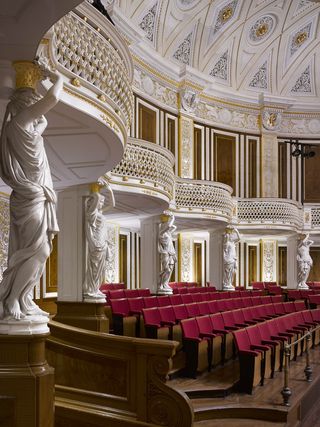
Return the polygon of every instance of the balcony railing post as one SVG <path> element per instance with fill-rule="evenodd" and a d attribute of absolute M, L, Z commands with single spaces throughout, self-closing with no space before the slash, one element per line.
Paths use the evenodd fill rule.
<path fill-rule="evenodd" d="M 312 368 L 310 365 L 310 355 L 309 350 L 311 342 L 312 336 L 311 337 L 311 332 L 308 332 L 307 334 L 306 341 L 307 339 L 306 346 L 306 366 L 304 372 L 305 372 L 306 380 L 309 382 L 313 381 L 312 380 L 311 375 L 312 377 Z"/>
<path fill-rule="evenodd" d="M 292 393 L 289 387 L 289 371 L 290 351 L 290 345 L 286 343 L 284 345 L 284 354 L 285 358 L 284 365 L 284 386 L 281 392 L 281 393 L 283 397 L 283 405 L 286 406 L 290 406 L 289 400 Z"/>

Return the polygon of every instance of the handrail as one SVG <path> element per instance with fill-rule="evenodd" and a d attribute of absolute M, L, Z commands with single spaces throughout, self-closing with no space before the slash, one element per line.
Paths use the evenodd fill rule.
<path fill-rule="evenodd" d="M 310 362 L 309 345 L 312 338 L 312 333 L 319 329 L 320 325 L 319 325 L 307 331 L 303 336 L 302 336 L 290 344 L 286 343 L 284 345 L 284 354 L 285 358 L 284 365 L 284 384 L 283 388 L 281 392 L 283 399 L 283 406 L 290 406 L 289 400 L 292 394 L 292 392 L 289 386 L 289 363 L 290 357 L 291 347 L 294 346 L 306 338 L 307 342 L 306 347 L 306 366 L 304 370 L 307 383 L 312 381 L 311 375 L 312 377 L 312 367 L 310 366 Z"/>

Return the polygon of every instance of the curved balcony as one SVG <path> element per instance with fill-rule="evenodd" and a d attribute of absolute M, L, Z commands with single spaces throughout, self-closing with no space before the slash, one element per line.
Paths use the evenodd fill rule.
<path fill-rule="evenodd" d="M 168 203 L 172 200 L 174 192 L 175 178 L 173 169 L 174 163 L 174 158 L 170 151 L 158 145 L 138 139 L 129 138 L 127 144 L 122 160 L 113 170 L 106 175 L 109 181 L 113 184 L 113 188 L 122 191 L 134 192 L 163 199 Z"/>
<path fill-rule="evenodd" d="M 57 22 L 45 35 L 37 51 L 37 56 L 47 58 L 51 66 L 57 69 L 63 77 L 64 87 L 60 102 L 48 118 L 50 134 L 50 123 L 60 123 L 54 130 L 54 137 L 60 132 L 67 116 L 64 138 L 60 136 L 60 141 L 51 141 L 54 147 L 49 147 L 49 161 L 56 163 L 54 170 L 61 171 L 60 176 L 67 177 L 61 186 L 92 182 L 114 167 L 122 158 L 133 111 L 133 97 L 131 85 L 133 74 L 133 68 L 131 56 L 126 44 L 112 23 L 88 2 L 84 2 Z M 65 152 L 68 147 L 68 153 L 74 152 L 72 159 L 77 158 L 76 164 L 69 165 L 63 160 L 68 157 Z M 46 80 L 42 83 L 47 89 L 52 85 Z M 76 138 L 69 137 L 72 133 L 76 134 Z M 50 148 L 53 152 L 50 159 Z M 59 115 L 59 119 L 54 114 Z"/>
<path fill-rule="evenodd" d="M 299 205 L 297 202 L 284 199 L 279 199 L 267 198 L 259 199 L 246 199 L 238 200 L 237 205 L 237 216 L 235 220 L 239 225 L 248 226 L 255 229 L 260 228 L 263 230 L 270 229 L 275 229 L 296 230 L 303 227 L 301 210 Z"/>
<path fill-rule="evenodd" d="M 175 209 L 178 215 L 181 214 L 185 215 L 186 214 L 194 216 L 217 220 L 222 220 L 226 221 L 231 219 L 234 205 L 231 195 L 232 193 L 232 188 L 224 184 L 216 182 L 202 180 L 200 181 L 180 178 L 176 178 L 175 197 Z"/>

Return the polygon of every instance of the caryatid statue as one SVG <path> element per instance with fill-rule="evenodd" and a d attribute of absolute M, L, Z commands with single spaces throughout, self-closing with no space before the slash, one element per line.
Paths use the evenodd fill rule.
<path fill-rule="evenodd" d="M 115 206 L 115 201 L 113 192 L 108 182 L 104 182 L 104 187 L 109 191 L 110 199 L 109 205 L 105 206 L 105 197 L 100 192 L 100 184 L 93 184 L 91 187 L 91 193 L 86 202 L 85 211 L 85 233 L 88 246 L 87 266 L 85 278 L 83 286 L 83 296 L 85 301 L 100 300 L 105 300 L 105 295 L 99 289 L 105 279 L 106 273 L 107 262 L 110 257 L 111 247 L 112 244 L 109 240 L 107 220 L 104 213 Z"/>
<path fill-rule="evenodd" d="M 40 321 L 39 316 L 48 315 L 38 307 L 33 300 L 33 291 L 43 273 L 47 259 L 52 249 L 52 240 L 55 234 L 59 231 L 56 216 L 56 206 L 57 198 L 53 187 L 51 174 L 42 135 L 48 125 L 45 116 L 58 102 L 63 86 L 62 78 L 58 72 L 50 70 L 46 64 L 28 61 L 20 61 L 13 64 L 16 70 L 16 87 L 7 106 L 2 126 L 1 139 L 0 176 L 7 185 L 13 189 L 10 198 L 10 229 L 8 259 L 8 266 L 3 275 L 3 279 L 0 285 L 0 318 L 7 320 L 13 319 L 20 320 Z M 52 82 L 52 86 L 42 98 L 35 90 L 38 81 L 48 78 Z"/>
<path fill-rule="evenodd" d="M 158 289 L 158 293 L 169 294 L 173 292 L 171 287 L 169 285 L 170 278 L 175 264 L 177 260 L 176 256 L 176 252 L 173 243 L 173 234 L 177 228 L 174 224 L 175 216 L 170 212 L 165 212 L 161 217 L 161 222 L 159 227 L 158 250 L 160 254 L 160 277 Z"/>
<path fill-rule="evenodd" d="M 235 274 L 238 267 L 237 254 L 236 249 L 236 245 L 240 239 L 240 235 L 237 229 L 232 226 L 228 226 L 225 231 L 224 235 L 223 248 L 223 290 L 231 291 L 235 289 L 233 285 L 233 279 Z"/>
<path fill-rule="evenodd" d="M 311 268 L 313 264 L 313 261 L 310 255 L 310 247 L 314 242 L 309 238 L 309 234 L 301 234 L 298 242 L 297 253 L 297 276 L 298 284 L 297 289 L 307 289 L 309 288 L 306 282 L 308 278 Z"/>

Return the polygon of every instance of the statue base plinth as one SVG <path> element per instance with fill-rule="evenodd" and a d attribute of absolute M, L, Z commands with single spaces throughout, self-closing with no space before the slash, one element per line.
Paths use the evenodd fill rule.
<path fill-rule="evenodd" d="M 57 301 L 57 313 L 54 319 L 55 321 L 69 325 L 98 332 L 102 332 L 109 333 L 109 321 L 105 314 L 104 310 L 105 302 L 92 302 L 92 300 L 87 302 L 75 302 Z"/>
<path fill-rule="evenodd" d="M 171 295 L 173 294 L 173 290 L 171 289 L 158 289 L 157 291 L 157 295 Z"/>
<path fill-rule="evenodd" d="M 235 291 L 235 287 L 231 285 L 227 286 L 229 285 L 225 286 L 223 286 L 223 291 Z"/>
<path fill-rule="evenodd" d="M 24 318 L 19 320 L 11 319 L 7 319 L 0 320 L 0 335 L 27 335 L 46 334 L 50 332 L 48 327 L 48 323 L 49 319 L 47 316 L 37 315 L 27 316 Z"/>
<path fill-rule="evenodd" d="M 299 290 L 309 290 L 309 286 L 305 284 L 306 285 L 298 285 L 297 288 Z"/>
<path fill-rule="evenodd" d="M 0 348 L 2 349 L 0 359 L 0 396 L 6 396 L 7 404 L 13 406 L 12 411 L 8 411 L 7 417 L 2 425 L 16 427 L 54 427 L 54 369 L 49 366 L 46 360 L 45 353 L 45 341 L 49 334 L 40 334 L 36 335 L 0 335 Z"/>
<path fill-rule="evenodd" d="M 103 303 L 103 305 L 106 301 L 106 297 L 105 296 L 101 297 L 96 297 L 84 296 L 83 298 L 83 302 L 88 303 Z"/>

